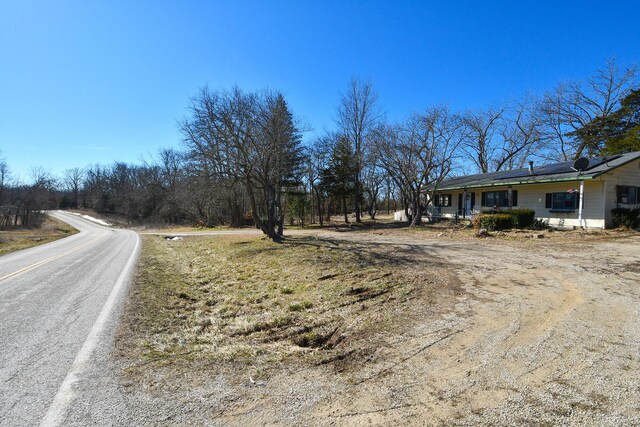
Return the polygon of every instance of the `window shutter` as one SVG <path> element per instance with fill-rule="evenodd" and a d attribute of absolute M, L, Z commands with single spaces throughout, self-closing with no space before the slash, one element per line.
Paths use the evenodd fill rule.
<path fill-rule="evenodd" d="M 512 190 L 512 206 L 518 206 L 518 191 L 516 190 Z"/>
<path fill-rule="evenodd" d="M 622 203 L 622 193 L 621 188 L 618 184 L 616 187 L 616 202 L 618 203 Z"/>
<path fill-rule="evenodd" d="M 439 207 L 440 206 L 439 199 L 440 196 L 436 194 L 436 195 L 433 196 L 433 203 L 435 207 Z"/>
<path fill-rule="evenodd" d="M 461 212 L 463 208 L 463 195 L 464 194 L 460 193 L 458 195 L 458 212 Z"/>
<path fill-rule="evenodd" d="M 552 197 L 553 197 L 552 193 L 546 193 L 546 195 L 545 208 L 550 209 L 552 208 Z"/>
<path fill-rule="evenodd" d="M 486 192 L 482 192 L 481 195 L 481 206 L 486 206 Z"/>

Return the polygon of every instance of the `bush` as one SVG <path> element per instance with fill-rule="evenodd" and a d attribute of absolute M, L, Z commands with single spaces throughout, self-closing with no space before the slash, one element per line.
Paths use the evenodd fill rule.
<path fill-rule="evenodd" d="M 514 220 L 514 226 L 521 229 L 524 228 L 529 228 L 534 225 L 535 217 L 535 211 L 532 209 L 517 209 L 509 211 Z"/>
<path fill-rule="evenodd" d="M 529 228 L 533 230 L 542 230 L 549 229 L 549 226 L 548 221 L 546 221 L 539 219 L 534 219 L 533 223 Z"/>
<path fill-rule="evenodd" d="M 613 223 L 615 227 L 622 227 L 632 229 L 638 228 L 640 225 L 640 207 L 633 208 L 615 208 L 611 211 Z"/>
<path fill-rule="evenodd" d="M 479 228 L 483 228 L 492 231 L 506 230 L 507 229 L 513 228 L 514 223 L 513 218 L 511 215 L 503 213 L 484 213 L 479 215 L 478 214 L 479 220 Z"/>
<path fill-rule="evenodd" d="M 488 211 L 489 214 L 498 214 L 511 215 L 513 222 L 513 228 L 523 229 L 524 228 L 530 228 L 534 225 L 535 217 L 535 211 L 532 209 L 512 209 L 510 210 L 496 210 Z"/>

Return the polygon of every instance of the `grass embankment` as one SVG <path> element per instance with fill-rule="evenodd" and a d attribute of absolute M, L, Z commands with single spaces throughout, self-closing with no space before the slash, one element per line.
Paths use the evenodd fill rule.
<path fill-rule="evenodd" d="M 0 255 L 24 249 L 51 242 L 77 233 L 78 230 L 63 222 L 48 216 L 47 216 L 40 228 L 23 228 L 0 231 Z"/>
<path fill-rule="evenodd" d="M 119 335 L 118 346 L 125 356 L 142 362 L 140 366 L 162 366 L 199 361 L 215 362 L 216 369 L 238 363 L 258 369 L 262 374 L 283 362 L 321 364 L 353 358 L 362 364 L 363 355 L 375 351 L 377 336 L 392 334 L 395 327 L 409 319 L 407 308 L 412 298 L 421 297 L 417 313 L 423 316 L 438 299 L 433 291 L 443 275 L 436 275 L 428 262 L 416 263 L 409 250 L 403 251 L 383 246 L 311 237 L 288 238 L 282 244 L 256 237 L 222 236 L 202 236 L 171 240 L 156 236 L 145 236 L 138 274 Z"/>

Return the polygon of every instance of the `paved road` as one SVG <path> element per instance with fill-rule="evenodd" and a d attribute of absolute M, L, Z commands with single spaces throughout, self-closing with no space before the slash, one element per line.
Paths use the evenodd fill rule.
<path fill-rule="evenodd" d="M 104 391 L 105 361 L 110 350 L 117 319 L 139 251 L 139 237 L 132 231 L 111 229 L 67 213 L 53 212 L 53 216 L 74 226 L 80 233 L 52 243 L 0 257 L 0 426 L 91 424 L 98 422 L 87 408 L 89 402 L 100 400 Z"/>

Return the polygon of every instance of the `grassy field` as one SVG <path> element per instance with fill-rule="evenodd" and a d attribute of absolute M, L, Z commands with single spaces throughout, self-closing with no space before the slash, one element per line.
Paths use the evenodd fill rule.
<path fill-rule="evenodd" d="M 51 242 L 77 233 L 78 231 L 66 223 L 59 221 L 51 217 L 47 216 L 41 228 L 29 228 L 0 231 L 0 255 L 24 249 Z"/>
<path fill-rule="evenodd" d="M 411 318 L 406 311 L 410 301 L 419 296 L 427 306 L 420 309 L 424 312 L 437 301 L 436 290 L 443 276 L 434 274 L 434 266 L 424 263 L 416 264 L 409 252 L 390 253 L 385 246 L 310 237 L 294 237 L 277 244 L 261 237 L 221 236 L 201 236 L 172 240 L 157 236 L 145 236 L 139 271 L 118 337 L 118 347 L 125 356 L 142 361 L 141 365 L 155 364 L 161 366 L 197 363 L 201 370 L 204 363 L 214 362 L 216 367 L 249 366 L 263 377 L 268 376 L 270 368 L 283 363 L 323 364 L 333 362 L 348 363 L 376 346 L 376 336 L 400 327 Z"/>

